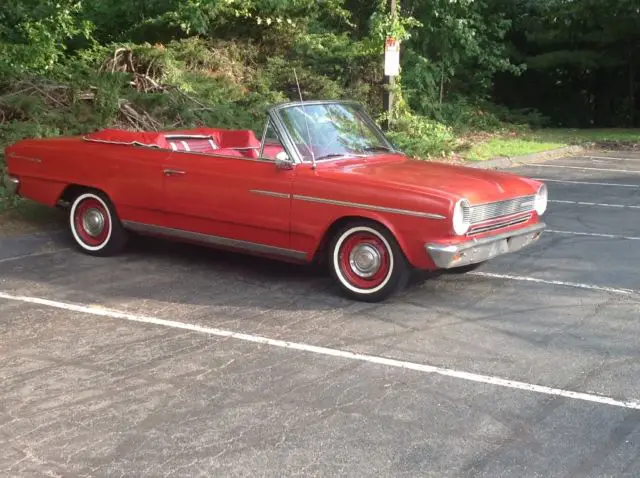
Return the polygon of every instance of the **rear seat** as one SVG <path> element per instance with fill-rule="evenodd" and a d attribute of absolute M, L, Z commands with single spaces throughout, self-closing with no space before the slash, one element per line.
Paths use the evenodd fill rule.
<path fill-rule="evenodd" d="M 257 138 L 254 132 L 250 130 L 238 130 L 210 129 L 201 128 L 197 129 L 171 132 L 165 136 L 172 150 L 177 151 L 185 151 L 207 153 L 217 152 L 222 155 L 226 155 L 253 158 L 259 158 L 261 143 Z M 276 152 L 282 150 L 281 146 L 270 145 L 266 149 L 264 154 L 272 159 Z"/>
<path fill-rule="evenodd" d="M 220 149 L 211 138 L 183 138 L 185 139 L 168 138 L 171 149 L 175 151 L 183 151 L 204 152 L 202 153 L 211 152 Z"/>

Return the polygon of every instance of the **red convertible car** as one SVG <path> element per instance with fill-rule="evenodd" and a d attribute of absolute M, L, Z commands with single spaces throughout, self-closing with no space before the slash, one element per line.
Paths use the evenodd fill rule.
<path fill-rule="evenodd" d="M 508 173 L 410 159 L 395 148 L 358 103 L 343 101 L 304 101 L 275 105 L 268 110 L 261 140 L 250 130 L 204 128 L 165 132 L 132 132 L 121 130 L 103 130 L 81 137 L 23 140 L 6 148 L 7 174 L 4 182 L 15 194 L 52 207 L 68 208 L 68 226 L 72 239 L 84 253 L 105 256 L 121 251 L 130 232 L 153 235 L 305 263 L 325 261 L 340 289 L 351 298 L 379 302 L 405 286 L 411 270 L 465 272 L 496 256 L 519 250 L 537 240 L 545 226 L 540 219 L 547 207 L 547 189 L 543 183 Z"/>

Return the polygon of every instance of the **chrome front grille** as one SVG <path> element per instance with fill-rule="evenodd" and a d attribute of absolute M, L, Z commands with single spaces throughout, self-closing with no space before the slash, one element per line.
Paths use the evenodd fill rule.
<path fill-rule="evenodd" d="M 526 216 L 499 222 L 500 223 L 495 223 L 484 226 L 478 226 L 472 229 L 468 232 L 468 236 L 472 236 L 504 228 L 522 224 L 528 222 L 532 216 L 530 214 L 526 215 Z"/>
<path fill-rule="evenodd" d="M 472 206 L 470 212 L 472 225 L 484 222 L 490 220 L 506 216 L 522 213 L 530 212 L 534 210 L 534 206 L 535 196 L 525 196 L 516 198 L 495 202 Z"/>
<path fill-rule="evenodd" d="M 463 207 L 463 219 L 465 223 L 466 223 L 470 222 L 471 218 L 471 208 L 469 207 Z"/>

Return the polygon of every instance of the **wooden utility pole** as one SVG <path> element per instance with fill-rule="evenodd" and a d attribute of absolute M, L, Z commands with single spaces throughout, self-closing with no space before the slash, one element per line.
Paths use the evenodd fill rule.
<path fill-rule="evenodd" d="M 394 58 L 390 56 L 394 54 L 389 51 L 395 48 L 399 48 L 399 44 L 388 37 L 385 41 L 385 62 L 384 66 L 385 70 L 385 78 L 384 82 L 385 88 L 383 95 L 383 108 L 387 115 L 390 115 L 393 108 L 394 99 L 392 90 L 395 84 Z M 396 12 L 397 0 L 390 0 L 390 10 L 393 17 L 395 19 Z M 388 121 L 385 121 L 383 125 L 384 129 L 388 129 L 389 125 Z"/>

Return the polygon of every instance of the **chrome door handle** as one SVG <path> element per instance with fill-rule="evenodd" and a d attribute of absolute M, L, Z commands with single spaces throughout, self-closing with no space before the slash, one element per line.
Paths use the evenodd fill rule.
<path fill-rule="evenodd" d="M 164 169 L 164 175 L 167 176 L 182 175 L 186 174 L 184 171 L 172 169 Z"/>

